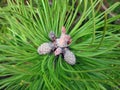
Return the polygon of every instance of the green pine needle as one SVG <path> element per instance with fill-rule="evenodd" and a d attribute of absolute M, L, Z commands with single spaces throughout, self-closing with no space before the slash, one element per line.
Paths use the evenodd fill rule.
<path fill-rule="evenodd" d="M 120 14 L 115 16 L 107 19 L 107 15 L 120 5 L 120 1 L 114 4 L 105 11 L 99 12 L 95 7 L 103 2 L 100 0 L 52 0 L 52 3 L 50 5 L 49 0 L 29 0 L 26 4 L 21 0 L 7 0 L 8 4 L 6 7 L 0 8 L 0 68 L 0 90 L 4 89 L 7 90 L 109 90 L 114 90 L 112 89 L 118 90 L 120 83 L 120 70 L 119 72 L 120 66 L 120 26 L 111 23 L 120 18 Z M 65 26 L 67 30 L 67 33 L 71 35 L 72 41 L 69 47 L 71 51 L 75 54 L 77 63 L 73 66 L 70 65 L 65 62 L 61 55 L 59 57 L 55 57 L 53 54 L 41 55 L 38 54 L 37 51 L 38 46 L 45 42 L 49 42 L 50 40 L 48 35 L 51 30 L 55 32 L 58 37 L 59 37 L 62 26 Z"/>

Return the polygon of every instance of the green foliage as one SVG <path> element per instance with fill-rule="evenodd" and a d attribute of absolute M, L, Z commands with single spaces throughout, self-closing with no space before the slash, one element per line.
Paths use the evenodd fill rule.
<path fill-rule="evenodd" d="M 22 0 L 8 0 L 8 6 L 4 7 L 5 8 L 0 8 L 0 17 L 3 22 L 1 23 L 2 25 L 0 33 L 0 89 L 11 90 L 107 90 L 109 87 L 109 90 L 117 89 L 120 84 L 120 53 L 120 34 L 118 33 L 120 29 L 120 25 L 111 24 L 115 21 L 120 18 L 120 14 L 110 18 L 107 17 L 109 13 L 115 9 L 116 7 L 120 6 L 120 1 L 114 4 L 104 12 L 100 13 L 95 9 L 98 4 L 103 2 L 100 0 L 79 0 L 76 4 L 76 0 L 53 0 L 52 4 L 49 4 L 48 0 L 35 0 L 34 2 L 31 0 L 25 4 Z M 77 63 L 73 66 L 66 63 L 62 57 L 63 56 L 56 57 L 52 54 L 44 55 L 38 55 L 37 50 L 38 46 L 43 43 L 49 41 L 48 33 L 52 30 L 59 36 L 60 32 L 62 26 L 65 26 L 67 30 L 67 33 L 71 35 L 72 39 L 72 44 L 69 46 L 71 51 L 75 54 L 77 59 Z M 80 16 L 77 14 L 80 13 Z"/>

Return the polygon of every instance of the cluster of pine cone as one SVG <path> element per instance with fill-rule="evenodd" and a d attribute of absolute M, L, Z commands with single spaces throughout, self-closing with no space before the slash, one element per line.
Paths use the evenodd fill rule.
<path fill-rule="evenodd" d="M 55 56 L 57 56 L 61 54 L 63 55 L 64 59 L 68 64 L 73 65 L 76 63 L 76 59 L 74 54 L 68 49 L 68 46 L 71 42 L 72 41 L 70 36 L 66 34 L 66 30 L 65 27 L 62 27 L 61 31 L 61 35 L 60 38 L 57 38 L 55 34 L 53 33 L 55 32 L 50 32 L 49 36 L 51 40 L 51 42 L 41 44 L 38 48 L 38 52 L 40 55 L 45 54 L 47 54 L 51 52 L 54 52 Z"/>

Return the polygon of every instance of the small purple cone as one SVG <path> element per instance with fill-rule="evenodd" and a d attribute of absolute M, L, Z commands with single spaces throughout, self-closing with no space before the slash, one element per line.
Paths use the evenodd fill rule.
<path fill-rule="evenodd" d="M 47 54 L 51 52 L 53 48 L 53 44 L 51 43 L 45 43 L 41 44 L 38 48 L 38 50 L 37 50 L 40 55 L 43 54 Z"/>
<path fill-rule="evenodd" d="M 65 52 L 63 53 L 64 57 L 64 59 L 68 64 L 73 65 L 76 63 L 76 59 L 74 54 L 68 49 L 65 49 Z"/>

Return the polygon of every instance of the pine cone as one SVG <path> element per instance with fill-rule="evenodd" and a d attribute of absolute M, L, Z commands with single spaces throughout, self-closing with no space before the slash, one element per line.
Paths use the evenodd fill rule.
<path fill-rule="evenodd" d="M 74 54 L 68 49 L 66 48 L 63 54 L 64 55 L 64 59 L 68 64 L 73 65 L 76 63 L 76 59 Z"/>
<path fill-rule="evenodd" d="M 49 34 L 49 38 L 53 41 L 57 40 L 56 39 L 56 36 L 54 32 L 52 30 Z"/>
<path fill-rule="evenodd" d="M 51 52 L 54 48 L 54 47 L 53 43 L 49 42 L 51 43 L 44 43 L 40 46 L 38 48 L 38 53 L 41 54 L 46 54 Z"/>
<path fill-rule="evenodd" d="M 67 41 L 66 43 L 64 38 L 60 39 L 62 38 L 58 39 L 56 39 L 56 43 L 58 47 L 67 47 L 68 46 L 67 43 Z"/>
<path fill-rule="evenodd" d="M 64 48 L 69 46 L 67 45 L 71 43 L 71 37 L 70 36 L 66 34 L 66 30 L 64 26 L 63 28 L 62 26 L 61 35 L 59 39 L 56 39 L 56 43 L 58 47 L 61 47 Z"/>
<path fill-rule="evenodd" d="M 56 49 L 54 53 L 55 53 L 55 57 L 56 56 L 62 53 L 62 49 L 60 47 Z"/>

